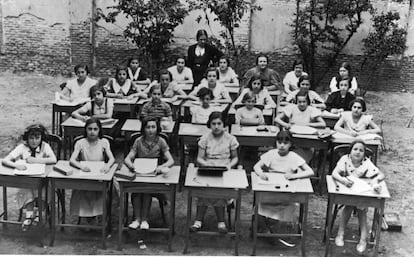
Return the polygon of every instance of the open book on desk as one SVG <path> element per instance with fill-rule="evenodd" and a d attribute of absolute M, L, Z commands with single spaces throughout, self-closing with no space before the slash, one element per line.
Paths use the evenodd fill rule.
<path fill-rule="evenodd" d="M 290 182 L 285 177 L 285 173 L 280 172 L 276 173 L 271 172 L 267 173 L 264 173 L 267 175 L 268 179 L 269 180 L 264 180 L 259 177 L 258 182 L 258 184 L 263 185 L 267 185 L 278 186 L 281 188 L 286 188 L 290 186 Z"/>
<path fill-rule="evenodd" d="M 156 175 L 155 168 L 156 170 L 158 164 L 158 160 L 155 158 L 136 158 L 134 161 L 134 168 L 137 176 L 156 176 Z"/>
<path fill-rule="evenodd" d="M 26 170 L 22 170 L 14 169 L 14 174 L 17 175 L 25 175 L 30 176 L 39 175 L 43 175 L 45 172 L 46 165 L 45 164 L 35 163 L 27 163 L 27 162 L 23 160 L 20 160 L 15 163 L 17 164 L 26 166 Z"/>

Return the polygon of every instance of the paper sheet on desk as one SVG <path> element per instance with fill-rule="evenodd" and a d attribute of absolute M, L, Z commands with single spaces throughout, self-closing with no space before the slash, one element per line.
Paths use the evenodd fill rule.
<path fill-rule="evenodd" d="M 289 187 L 290 185 L 290 181 L 285 178 L 285 174 L 281 173 L 266 173 L 267 177 L 268 175 L 268 180 L 262 180 L 259 176 L 258 184 L 263 185 L 280 185 L 281 188 Z"/>
<path fill-rule="evenodd" d="M 46 164 L 32 163 L 30 163 L 30 164 L 23 160 L 20 160 L 16 162 L 16 164 L 23 165 L 24 165 L 28 168 L 25 170 L 20 170 L 14 169 L 14 174 L 17 175 L 29 175 L 27 176 L 36 175 L 41 175 L 45 173 Z"/>
<path fill-rule="evenodd" d="M 353 139 L 370 140 L 382 140 L 382 137 L 376 134 L 366 134 L 355 137 L 343 133 L 337 132 L 331 136 L 336 139 Z"/>
<path fill-rule="evenodd" d="M 318 132 L 315 128 L 307 126 L 293 125 L 292 125 L 290 129 L 290 132 L 294 134 L 311 135 L 317 134 Z"/>
<path fill-rule="evenodd" d="M 197 133 L 198 131 L 198 129 L 196 127 L 192 126 L 187 126 L 183 128 L 182 131 L 182 132 L 190 134 Z"/>
<path fill-rule="evenodd" d="M 62 106 L 75 106 L 81 104 L 83 104 L 91 100 L 88 98 L 84 98 L 82 99 L 78 99 L 74 101 L 70 102 L 70 101 L 63 100 L 61 99 L 57 101 L 54 101 L 55 104 Z"/>
<path fill-rule="evenodd" d="M 354 176 L 347 176 L 348 179 L 354 182 L 352 186 L 352 187 L 349 188 L 342 184 L 343 183 L 338 183 L 338 184 L 341 188 L 341 190 L 349 190 L 356 193 L 360 193 L 373 191 L 373 190 L 372 186 L 365 181 L 361 179 Z"/>
<path fill-rule="evenodd" d="M 157 166 L 158 162 L 158 160 L 154 158 L 155 159 L 149 158 L 136 158 L 134 161 L 134 167 L 137 174 L 142 175 L 148 175 L 152 174 L 155 175 L 155 170 Z"/>
<path fill-rule="evenodd" d="M 81 165 L 84 166 L 88 167 L 90 170 L 90 172 L 85 172 L 81 170 L 77 169 L 77 175 L 81 176 L 82 177 L 97 176 L 101 174 L 100 170 L 102 169 L 105 164 L 104 162 L 83 161 L 82 161 L 81 160 Z"/>
<path fill-rule="evenodd" d="M 240 132 L 241 131 L 246 134 L 250 134 L 254 135 L 258 133 L 257 128 L 257 126 L 241 126 L 240 128 Z"/>

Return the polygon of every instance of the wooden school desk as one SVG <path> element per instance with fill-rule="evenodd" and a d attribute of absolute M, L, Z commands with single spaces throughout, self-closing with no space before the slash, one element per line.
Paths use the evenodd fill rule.
<path fill-rule="evenodd" d="M 33 175 L 29 176 L 21 175 L 14 175 L 14 169 L 5 166 L 0 164 L 0 186 L 4 187 L 3 188 L 3 213 L 0 214 L 0 223 L 9 224 L 22 225 L 22 222 L 8 220 L 8 207 L 7 202 L 8 198 L 7 193 L 7 187 L 24 188 L 30 189 L 37 190 L 38 205 L 39 211 L 39 222 L 37 226 L 39 229 L 43 229 L 44 225 L 43 208 L 44 208 L 43 203 L 46 202 L 47 204 L 47 183 L 46 176 L 51 172 L 53 165 L 46 165 L 45 173 L 41 175 Z M 45 189 L 45 193 L 46 199 L 43 201 L 42 192 L 43 187 Z M 40 241 L 41 243 L 44 233 L 44 232 L 39 232 Z M 0 163 L 2 162 L 2 159 L 0 159 Z"/>
<path fill-rule="evenodd" d="M 71 102 L 63 100 L 59 100 L 57 101 L 53 101 L 52 104 L 52 134 L 56 134 L 60 136 L 62 135 L 61 125 L 63 116 L 63 113 L 67 113 L 70 114 L 74 111 L 82 106 L 87 101 L 77 101 Z"/>
<path fill-rule="evenodd" d="M 106 242 L 107 226 L 110 226 L 112 189 L 111 184 L 113 176 L 115 171 L 116 165 L 113 165 L 109 172 L 105 173 L 99 172 L 97 165 L 104 163 L 102 162 L 89 162 L 87 166 L 91 168 L 91 172 L 85 172 L 71 166 L 68 161 L 59 161 L 58 165 L 65 166 L 73 171 L 73 174 L 66 176 L 54 170 L 47 175 L 51 183 L 51 189 L 53 193 L 58 189 L 63 189 L 63 193 L 65 189 L 78 190 L 97 191 L 103 193 L 103 206 L 102 225 L 81 225 L 65 223 L 65 216 L 62 221 L 59 221 L 59 216 L 56 220 L 56 202 L 55 194 L 51 194 L 51 200 L 52 232 L 52 236 L 50 244 L 52 247 L 55 239 L 56 227 L 73 227 L 94 229 L 102 231 L 102 245 L 105 250 L 106 246 Z M 109 198 L 108 195 L 108 190 L 109 192 Z M 64 193 L 63 197 L 65 197 Z"/>
<path fill-rule="evenodd" d="M 140 132 L 141 130 L 141 121 L 138 119 L 127 119 L 123 125 L 121 129 L 125 134 L 125 137 L 127 141 L 131 139 L 131 135 L 136 132 Z M 162 132 L 168 135 L 171 135 L 175 126 L 175 122 L 173 120 L 170 127 L 166 129 L 163 129 Z"/>
<path fill-rule="evenodd" d="M 184 113 L 181 114 L 182 117 L 189 118 L 189 120 L 185 120 L 185 122 L 191 122 L 191 115 L 190 108 L 201 105 L 201 102 L 197 101 L 187 100 L 181 105 L 184 107 Z M 229 106 L 230 102 L 228 103 L 222 103 L 212 102 L 211 105 L 217 108 L 217 111 L 222 112 L 224 112 Z"/>
<path fill-rule="evenodd" d="M 239 86 L 225 86 L 225 87 L 227 90 L 233 102 L 236 100 L 239 94 L 241 87 Z"/>
<path fill-rule="evenodd" d="M 170 205 L 169 216 L 169 223 L 167 228 L 156 228 L 150 227 L 149 231 L 162 232 L 168 232 L 168 250 L 172 252 L 172 240 L 175 222 L 175 209 L 176 187 L 179 181 L 180 166 L 173 166 L 166 175 L 158 175 L 154 177 L 137 176 L 134 181 L 119 178 L 115 178 L 119 185 L 120 201 L 119 217 L 118 238 L 118 250 L 122 250 L 122 232 L 129 229 L 128 228 L 126 223 L 128 219 L 124 217 L 126 205 L 125 204 L 129 200 L 125 198 L 126 194 L 131 193 L 165 194 L 169 194 Z M 121 169 L 125 172 L 128 169 L 124 164 Z"/>
<path fill-rule="evenodd" d="M 254 208 L 253 235 L 253 250 L 252 255 L 256 255 L 256 250 L 257 236 L 266 237 L 297 237 L 301 238 L 301 248 L 302 256 L 306 256 L 306 249 L 305 251 L 307 231 L 306 228 L 309 197 L 314 192 L 309 178 L 290 180 L 288 187 L 280 186 L 280 188 L 276 188 L 274 184 L 261 184 L 260 179 L 253 171 L 251 175 L 252 181 L 252 188 L 255 197 Z M 299 230 L 298 234 L 273 234 L 259 233 L 257 232 L 258 222 L 258 209 L 260 203 L 273 203 L 271 202 L 290 203 L 300 203 Z"/>
<path fill-rule="evenodd" d="M 268 108 L 262 110 L 265 122 L 265 124 L 269 125 L 273 125 L 274 115 L 276 108 Z M 230 107 L 228 114 L 229 116 L 229 123 L 231 124 L 235 124 L 235 116 L 236 110 L 234 107 Z"/>
<path fill-rule="evenodd" d="M 174 101 L 172 101 L 172 98 L 161 98 L 161 101 L 169 104 L 171 108 L 174 120 L 175 119 L 180 116 L 179 115 L 180 111 L 180 107 L 183 102 L 183 100 L 182 99 L 178 99 Z M 140 99 L 137 104 L 139 109 L 138 112 L 138 116 L 140 117 L 143 105 L 152 100 L 149 98 L 147 99 Z"/>
<path fill-rule="evenodd" d="M 274 146 L 275 148 L 276 142 L 276 136 L 279 131 L 279 127 L 267 125 L 261 126 L 242 126 L 234 124 L 231 127 L 231 134 L 235 136 L 239 142 L 240 146 L 258 146 L 256 147 L 265 146 Z M 256 131 L 260 127 L 267 128 L 268 131 Z"/>
<path fill-rule="evenodd" d="M 390 197 L 390 195 L 385 182 L 382 182 L 382 191 L 378 194 L 373 191 L 374 190 L 360 193 L 354 191 L 350 189 L 338 182 L 335 185 L 335 183 L 331 175 L 326 177 L 328 192 L 328 202 L 325 227 L 325 234 L 324 238 L 329 238 L 326 242 L 325 257 L 327 257 L 329 253 L 330 241 L 335 239 L 331 237 L 331 230 L 333 219 L 333 209 L 334 205 L 339 204 L 354 206 L 358 206 L 361 208 L 375 207 L 372 229 L 371 227 L 371 238 L 367 243 L 374 246 L 373 257 L 377 256 L 380 238 L 382 215 L 383 217 L 385 200 Z M 345 242 L 350 242 L 357 243 L 357 241 L 353 241 L 345 240 Z M 339 185 L 338 192 L 336 185 Z"/>
<path fill-rule="evenodd" d="M 113 112 L 123 112 L 128 113 L 130 114 L 130 118 L 136 118 L 136 108 L 138 100 L 138 98 L 128 99 L 123 99 L 113 98 L 114 105 L 114 109 Z"/>
<path fill-rule="evenodd" d="M 228 234 L 235 236 L 235 255 L 238 255 L 238 248 L 240 229 L 240 221 L 241 191 L 247 189 L 248 183 L 245 170 L 241 169 L 234 169 L 224 172 L 222 177 L 217 177 L 199 176 L 197 173 L 197 168 L 193 167 L 189 167 L 186 174 L 185 185 L 188 191 L 187 215 L 186 220 L 186 227 L 184 228 L 186 232 L 185 245 L 183 253 L 186 254 L 188 250 L 190 235 L 189 229 L 191 220 L 192 204 L 193 197 L 197 197 L 221 199 L 236 199 L 235 220 L 235 232 L 228 232 Z M 198 231 L 197 234 L 222 235 L 218 232 Z"/>
<path fill-rule="evenodd" d="M 333 114 L 325 110 L 323 111 L 321 116 L 325 122 L 326 123 L 326 127 L 328 127 L 333 130 L 336 123 L 339 119 L 340 118 L 340 114 Z"/>
<path fill-rule="evenodd" d="M 73 147 L 73 139 L 77 136 L 82 135 L 84 134 L 84 130 L 85 122 L 82 121 L 71 117 L 65 121 L 61 124 L 63 131 L 64 139 L 64 143 L 67 143 L 67 146 L 65 146 L 66 150 L 64 152 L 64 156 L 66 156 L 66 151 L 68 151 L 70 155 Z M 103 134 L 110 135 L 118 121 L 117 119 L 114 119 L 114 122 L 107 124 L 103 124 L 102 126 L 103 130 Z"/>

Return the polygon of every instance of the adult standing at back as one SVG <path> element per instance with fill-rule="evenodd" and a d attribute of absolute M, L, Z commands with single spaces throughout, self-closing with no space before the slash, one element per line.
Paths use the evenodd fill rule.
<path fill-rule="evenodd" d="M 244 75 L 244 79 L 245 83 L 244 85 L 248 84 L 247 83 L 255 73 L 259 73 L 263 82 L 263 86 L 269 91 L 283 90 L 282 80 L 281 79 L 278 73 L 274 70 L 268 67 L 268 58 L 267 56 L 263 54 L 259 54 L 256 59 L 256 66 L 248 70 Z"/>
<path fill-rule="evenodd" d="M 196 36 L 197 44 L 191 45 L 188 49 L 187 61 L 188 67 L 192 70 L 193 74 L 194 82 L 194 87 L 198 86 L 204 75 L 207 68 L 212 64 L 216 63 L 223 54 L 222 52 L 215 47 L 207 43 L 208 37 L 206 30 L 198 30 Z"/>

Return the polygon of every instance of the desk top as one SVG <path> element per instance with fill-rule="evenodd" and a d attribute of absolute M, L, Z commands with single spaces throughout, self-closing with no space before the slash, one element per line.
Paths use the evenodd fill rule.
<path fill-rule="evenodd" d="M 332 136 L 331 141 L 336 144 L 349 144 L 351 143 L 359 137 L 354 137 L 341 133 L 337 132 Z M 374 146 L 372 145 L 378 146 L 382 144 L 381 139 L 378 138 L 374 139 L 372 138 L 368 139 L 364 139 L 365 134 L 363 136 L 359 138 L 361 139 L 366 143 L 364 144 L 369 145 Z"/>
<path fill-rule="evenodd" d="M 381 192 L 377 193 L 372 190 L 367 191 L 363 192 L 356 192 L 347 187 L 338 181 L 337 184 L 339 185 L 339 189 L 340 190 L 336 191 L 336 185 L 331 175 L 327 175 L 326 178 L 328 191 L 328 195 L 329 194 L 347 195 L 352 196 L 370 197 L 377 198 L 390 198 L 390 194 L 387 187 L 386 183 L 384 181 L 379 184 L 382 186 Z"/>
<path fill-rule="evenodd" d="M 339 114 L 334 114 L 328 111 L 324 110 L 323 112 L 322 110 L 322 114 L 321 117 L 325 119 L 331 119 L 340 120 L 338 119 L 342 116 Z"/>
<path fill-rule="evenodd" d="M 138 98 L 126 99 L 127 98 L 120 99 L 122 98 L 112 98 L 115 105 L 121 105 L 125 104 L 126 105 L 133 104 L 137 104 L 138 100 Z"/>
<path fill-rule="evenodd" d="M 82 128 L 85 126 L 85 122 L 82 121 L 74 118 L 72 117 L 70 117 L 61 124 L 62 126 L 67 127 L 73 127 Z M 114 122 L 112 122 L 108 124 L 102 124 L 102 128 L 105 129 L 109 129 L 113 128 L 118 121 L 118 119 L 114 119 Z"/>
<path fill-rule="evenodd" d="M 97 161 L 95 162 L 84 162 L 86 166 L 90 168 L 92 172 L 84 172 L 74 167 L 69 164 L 69 161 L 64 161 L 60 160 L 62 161 L 58 161 L 57 165 L 67 167 L 67 169 L 71 169 L 73 172 L 73 174 L 66 176 L 54 170 L 53 170 L 49 173 L 47 177 L 50 178 L 57 178 L 61 179 L 61 178 L 85 180 L 107 181 L 111 181 L 114 174 L 116 165 L 113 165 L 109 172 L 105 173 L 101 173 L 99 170 L 104 164 L 104 162 Z"/>
<path fill-rule="evenodd" d="M 52 170 L 54 165 L 46 165 L 45 172 L 44 174 L 40 175 L 30 175 L 24 176 L 26 175 L 15 175 L 14 172 L 14 168 L 10 168 L 5 166 L 2 164 L 1 163 L 3 159 L 0 159 L 0 176 L 13 176 L 21 178 L 22 177 L 28 177 L 41 178 L 45 178 Z"/>
<path fill-rule="evenodd" d="M 54 105 L 63 106 L 71 107 L 69 106 L 76 106 L 85 104 L 85 103 L 90 101 L 90 99 L 88 98 L 86 99 L 81 99 L 73 101 L 72 102 L 60 99 L 61 100 L 55 101 L 57 100 L 52 101 L 53 106 Z"/>
<path fill-rule="evenodd" d="M 260 182 L 260 178 L 256 175 L 257 174 L 253 172 L 251 173 L 252 185 L 252 190 L 255 191 L 273 192 L 286 193 L 307 193 L 311 194 L 314 192 L 309 178 L 298 179 L 294 180 L 289 180 L 288 184 L 289 183 L 288 187 L 284 186 L 280 186 L 280 188 L 276 188 L 274 184 L 261 184 Z"/>
<path fill-rule="evenodd" d="M 228 92 L 228 93 L 233 94 L 238 94 L 240 90 L 240 87 L 229 86 L 225 86 L 225 87 Z"/>
<path fill-rule="evenodd" d="M 139 119 L 127 119 L 123 125 L 121 129 L 121 131 L 132 132 L 140 132 L 142 123 L 141 122 Z M 175 128 L 175 122 L 173 121 L 171 126 L 167 129 L 163 129 L 162 132 L 169 134 L 171 134 L 173 131 L 174 126 Z"/>
<path fill-rule="evenodd" d="M 231 134 L 237 137 L 238 136 L 242 136 L 263 137 L 275 137 L 275 139 L 278 132 L 279 132 L 279 128 L 276 126 L 265 125 L 257 126 L 242 126 L 235 124 L 234 123 L 231 127 Z M 264 127 L 268 129 L 268 131 L 257 131 L 258 126 L 259 127 Z"/>
<path fill-rule="evenodd" d="M 188 167 L 186 175 L 185 184 L 186 187 L 196 187 L 201 188 L 199 187 L 222 188 L 241 189 L 245 189 L 248 187 L 248 183 L 246 174 L 245 170 L 240 170 L 234 169 L 223 172 L 223 176 L 219 177 L 199 176 L 197 173 L 197 168 L 192 168 Z"/>
<path fill-rule="evenodd" d="M 205 125 L 198 124 L 184 123 L 180 123 L 179 126 L 179 131 L 178 135 L 181 136 L 194 136 L 199 137 L 210 132 L 211 130 Z"/>
<path fill-rule="evenodd" d="M 275 90 L 269 91 L 268 89 L 268 91 L 271 97 L 272 96 L 278 96 L 282 95 L 283 92 L 280 90 Z"/>
<path fill-rule="evenodd" d="M 266 110 L 266 108 L 262 110 L 264 116 L 273 116 L 273 110 L 276 108 L 267 108 Z M 237 110 L 233 107 L 230 107 L 228 114 L 231 115 L 235 115 L 236 111 Z"/>
<path fill-rule="evenodd" d="M 174 101 L 172 101 L 172 98 L 161 98 L 161 101 L 172 105 L 175 106 L 180 106 L 183 101 L 182 99 L 178 99 Z M 140 99 L 137 103 L 137 105 L 143 105 L 148 102 L 152 100 L 149 98 L 146 99 Z"/>
<path fill-rule="evenodd" d="M 197 101 L 188 100 L 184 102 L 182 106 L 189 108 L 196 106 L 200 106 L 201 104 L 201 102 Z M 212 102 L 210 105 L 218 108 L 221 112 L 225 110 L 230 103 L 222 103 Z"/>
<path fill-rule="evenodd" d="M 136 183 L 140 183 L 161 184 L 177 184 L 179 183 L 180 171 L 180 166 L 174 166 L 172 167 L 171 167 L 168 173 L 164 175 L 164 174 L 159 175 L 152 177 L 140 176 L 136 176 L 135 180 L 131 181 L 131 180 L 124 179 L 116 177 L 116 180 L 120 182 Z M 125 172 L 129 169 L 124 165 L 123 164 L 121 170 Z"/>

